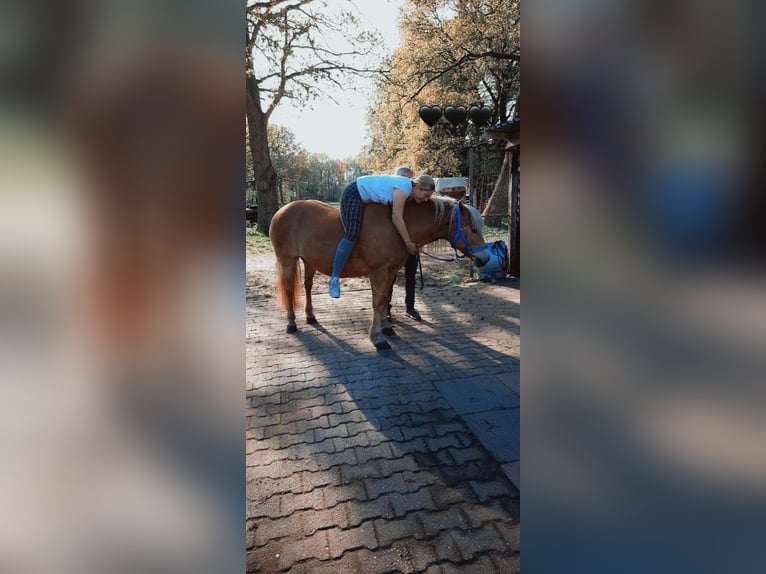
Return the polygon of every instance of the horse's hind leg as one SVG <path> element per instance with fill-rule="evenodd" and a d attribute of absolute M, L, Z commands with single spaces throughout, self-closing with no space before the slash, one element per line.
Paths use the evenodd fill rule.
<path fill-rule="evenodd" d="M 304 265 L 305 275 L 304 282 L 306 298 L 305 310 L 306 318 L 308 324 L 316 324 L 317 322 L 313 311 L 312 294 L 311 296 L 314 277 L 316 270 L 313 266 L 310 266 L 304 259 Z"/>
<path fill-rule="evenodd" d="M 278 276 L 278 289 L 280 300 L 287 312 L 287 333 L 295 333 L 297 330 L 294 308 L 297 294 L 297 290 L 300 286 L 300 281 L 296 256 L 279 260 L 277 264 Z"/>

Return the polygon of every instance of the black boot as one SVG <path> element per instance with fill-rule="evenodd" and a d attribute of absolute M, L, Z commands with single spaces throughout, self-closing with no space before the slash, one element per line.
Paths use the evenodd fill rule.
<path fill-rule="evenodd" d="M 407 316 L 417 321 L 421 321 L 422 320 L 421 316 L 417 310 L 416 311 L 414 307 L 409 307 L 411 308 L 407 308 L 406 313 Z"/>

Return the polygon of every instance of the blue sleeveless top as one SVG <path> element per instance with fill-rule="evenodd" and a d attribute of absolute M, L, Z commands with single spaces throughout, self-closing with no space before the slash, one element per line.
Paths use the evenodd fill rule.
<path fill-rule="evenodd" d="M 393 188 L 400 189 L 408 198 L 412 190 L 412 183 L 410 179 L 402 176 L 390 175 L 369 175 L 359 177 L 356 181 L 359 192 L 363 202 L 368 203 L 392 204 L 393 198 Z"/>

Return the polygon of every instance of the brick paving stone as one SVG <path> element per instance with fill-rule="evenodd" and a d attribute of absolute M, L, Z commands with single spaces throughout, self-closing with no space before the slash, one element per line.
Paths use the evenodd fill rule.
<path fill-rule="evenodd" d="M 256 409 L 252 411 L 254 416 L 249 417 L 250 420 L 248 424 L 252 426 L 265 427 L 276 425 L 279 425 L 281 421 L 281 413 L 267 414 L 259 415 L 261 414 L 255 414 L 264 409 Z"/>
<path fill-rule="evenodd" d="M 447 422 L 449 423 L 433 424 L 433 430 L 437 436 L 442 436 L 451 433 L 462 433 L 466 432 L 467 428 L 462 422 Z"/>
<path fill-rule="evenodd" d="M 390 444 L 386 442 L 378 445 L 365 447 L 358 447 L 354 449 L 359 463 L 362 464 L 370 460 L 378 458 L 393 458 L 393 453 Z"/>
<path fill-rule="evenodd" d="M 289 537 L 300 531 L 300 517 L 296 513 L 290 516 L 273 519 L 267 518 L 258 520 L 254 532 L 253 547 L 259 547 L 264 546 L 273 540 Z"/>
<path fill-rule="evenodd" d="M 486 453 L 480 449 L 475 447 L 470 447 L 468 448 L 459 448 L 449 449 L 450 454 L 454 460 L 459 466 L 470 461 L 481 460 L 487 457 Z"/>
<path fill-rule="evenodd" d="M 427 544 L 421 544 L 414 540 L 408 539 L 394 542 L 389 550 L 406 560 L 405 564 L 411 569 L 402 569 L 403 572 L 423 572 L 429 564 L 432 564 L 438 560 L 436 552 L 432 546 Z"/>
<path fill-rule="evenodd" d="M 320 469 L 325 470 L 340 465 L 352 465 L 357 464 L 355 449 L 351 448 L 345 450 L 333 453 L 321 453 L 316 456 L 317 465 Z"/>
<path fill-rule="evenodd" d="M 352 421 L 345 423 L 347 427 L 348 431 L 348 436 L 354 436 L 367 431 L 371 431 L 375 430 L 375 425 L 367 419 L 363 419 L 358 421 Z"/>
<path fill-rule="evenodd" d="M 333 453 L 338 452 L 345 449 L 342 447 L 339 449 L 335 441 L 339 439 L 328 438 L 310 445 L 309 448 L 313 453 Z"/>
<path fill-rule="evenodd" d="M 325 405 L 324 397 L 302 398 L 298 398 L 293 395 L 284 398 L 286 399 L 282 402 L 290 402 L 292 407 L 299 410 L 304 409 L 310 409 L 313 407 L 321 407 Z"/>
<path fill-rule="evenodd" d="M 424 537 L 423 529 L 416 515 L 412 514 L 400 519 L 391 520 L 379 519 L 374 521 L 374 526 L 378 542 L 382 547 L 390 546 L 394 541 L 408 538 L 419 539 Z"/>
<path fill-rule="evenodd" d="M 329 560 L 329 547 L 326 531 L 320 531 L 311 536 L 299 538 L 286 538 L 271 541 L 266 545 L 255 549 L 247 553 L 248 572 L 276 572 L 289 569 L 297 562 L 309 560 L 313 558 L 321 560 Z"/>
<path fill-rule="evenodd" d="M 338 485 L 342 483 L 342 479 L 340 471 L 338 467 L 334 467 L 324 471 L 314 472 L 300 472 L 299 475 L 302 487 L 302 492 L 307 492 L 320 487 L 328 485 Z M 291 478 L 296 475 L 290 475 Z"/>
<path fill-rule="evenodd" d="M 383 460 L 372 460 L 360 465 L 344 465 L 337 468 L 340 473 L 342 483 L 347 483 L 361 479 L 374 478 L 385 476 L 382 467 Z"/>
<path fill-rule="evenodd" d="M 366 548 L 370 550 L 374 550 L 379 547 L 372 521 L 362 522 L 358 527 L 351 527 L 346 529 L 334 528 L 327 531 L 327 535 L 329 543 L 330 556 L 334 559 L 339 557 L 346 552 L 352 550 L 360 548 Z"/>
<path fill-rule="evenodd" d="M 384 431 L 378 430 L 372 430 L 365 432 L 370 444 L 378 444 L 382 442 L 393 441 L 403 442 L 405 440 L 404 436 L 399 428 L 391 428 Z"/>
<path fill-rule="evenodd" d="M 451 533 L 457 544 L 461 555 L 466 560 L 472 560 L 475 556 L 483 554 L 493 550 L 500 552 L 507 550 L 507 545 L 500 537 L 496 530 L 491 524 L 488 524 L 470 531 L 453 530 Z"/>
<path fill-rule="evenodd" d="M 281 510 L 280 508 L 281 500 L 279 496 L 273 496 L 273 497 L 263 500 L 248 501 L 246 506 L 248 518 L 253 518 L 257 519 L 264 518 L 279 518 L 281 515 Z"/>
<path fill-rule="evenodd" d="M 501 501 L 497 499 L 483 504 L 478 504 L 462 505 L 462 511 L 468 521 L 469 526 L 472 528 L 480 527 L 486 523 L 495 522 L 506 518 L 509 514 L 503 506 Z"/>
<path fill-rule="evenodd" d="M 380 479 L 370 479 L 364 482 L 370 499 L 383 493 L 392 492 L 406 493 L 418 490 L 425 486 L 429 486 L 440 482 L 439 478 L 430 472 L 419 472 L 405 471 Z"/>
<path fill-rule="evenodd" d="M 389 476 L 395 473 L 409 470 L 413 471 L 421 468 L 415 460 L 411 457 L 401 457 L 403 458 L 389 459 L 391 460 L 385 459 L 376 461 L 380 467 L 382 476 Z"/>
<path fill-rule="evenodd" d="M 250 550 L 246 552 L 246 571 L 248 574 L 253 573 L 271 573 L 279 571 L 278 563 L 278 559 L 275 554 L 268 554 L 264 551 Z"/>
<path fill-rule="evenodd" d="M 494 564 L 490 556 L 481 556 L 473 562 L 469 563 L 453 564 L 447 563 L 442 565 L 442 570 L 444 574 L 485 574 L 488 572 L 497 572 Z M 512 571 L 499 570 L 504 574 L 511 574 Z"/>
<path fill-rule="evenodd" d="M 413 489 L 404 481 L 403 473 L 399 473 L 382 478 L 371 478 L 364 481 L 364 485 L 369 499 L 377 499 L 380 495 L 390 493 L 403 493 L 408 492 Z"/>
<path fill-rule="evenodd" d="M 405 440 L 411 440 L 415 438 L 426 437 L 434 437 L 438 434 L 434 425 L 421 425 L 423 426 L 411 427 L 407 426 L 400 429 Z"/>
<path fill-rule="evenodd" d="M 415 453 L 425 453 L 429 450 L 424 438 L 417 438 L 404 442 L 392 442 L 391 445 L 392 451 L 395 457 L 400 457 Z"/>
<path fill-rule="evenodd" d="M 370 442 L 366 433 L 361 433 L 344 438 L 338 438 L 334 439 L 334 445 L 337 451 L 341 451 L 353 447 L 365 447 L 370 446 Z"/>
<path fill-rule="evenodd" d="M 495 566 L 495 571 L 502 573 L 515 574 L 520 572 L 520 556 L 516 553 L 506 554 L 508 553 L 498 554 L 494 553 L 489 556 Z"/>
<path fill-rule="evenodd" d="M 329 423 L 329 426 L 335 426 L 346 423 L 346 424 L 355 423 L 365 423 L 369 424 L 365 415 L 362 411 L 352 411 L 349 413 L 325 415 Z M 353 430 L 349 427 L 349 434 L 356 434 Z"/>
<path fill-rule="evenodd" d="M 469 523 L 457 504 L 441 511 L 417 513 L 417 517 L 421 524 L 425 535 L 429 537 L 435 537 L 442 531 L 458 528 L 465 530 L 469 528 Z"/>
<path fill-rule="evenodd" d="M 520 551 L 520 524 L 517 522 L 512 522 L 508 520 L 501 520 L 493 523 L 502 539 L 505 541 L 509 548 L 515 551 Z"/>
<path fill-rule="evenodd" d="M 286 574 L 366 574 L 363 566 L 357 564 L 355 553 L 352 551 L 338 559 L 334 559 L 323 561 L 314 559 L 298 563 L 288 570 Z"/>
<path fill-rule="evenodd" d="M 387 430 L 393 428 L 399 428 L 408 427 L 411 425 L 410 414 L 401 414 L 401 415 L 385 417 L 381 417 L 373 419 L 369 419 L 375 426 L 378 430 Z"/>
<path fill-rule="evenodd" d="M 394 493 L 388 495 L 393 506 L 395 515 L 399 517 L 403 516 L 410 512 L 418 510 L 435 510 L 435 506 L 428 489 L 424 487 L 420 490 L 415 492 L 406 494 Z"/>
<path fill-rule="evenodd" d="M 431 467 L 456 466 L 448 448 L 434 453 L 424 452 L 413 452 L 412 456 L 413 456 L 418 465 L 425 467 Z"/>
<path fill-rule="evenodd" d="M 477 496 L 479 501 L 483 502 L 492 498 L 503 496 L 510 496 L 512 493 L 511 487 L 507 479 L 502 480 L 481 482 L 477 481 L 471 481 L 470 484 Z"/>
<path fill-rule="evenodd" d="M 300 531 L 304 536 L 308 536 L 314 533 L 318 530 L 336 527 L 344 529 L 350 526 L 348 518 L 348 505 L 344 503 L 323 510 L 315 511 L 303 511 L 298 514 L 297 519 L 300 525 Z"/>
<path fill-rule="evenodd" d="M 347 504 L 347 510 L 349 525 L 357 525 L 364 521 L 372 519 L 381 518 L 392 519 L 395 515 L 394 508 L 390 496 L 386 495 L 371 501 L 352 501 Z"/>
<path fill-rule="evenodd" d="M 449 508 L 452 504 L 459 504 L 465 502 L 472 503 L 476 501 L 475 495 L 468 485 L 460 485 L 449 487 L 441 485 L 435 485 L 428 488 L 430 496 L 434 503 L 435 509 L 442 510 Z"/>
<path fill-rule="evenodd" d="M 290 459 L 278 461 L 278 464 L 273 464 L 266 467 L 257 467 L 253 470 L 259 471 L 259 476 L 263 476 L 277 479 L 294 474 L 307 472 L 316 473 L 328 470 L 320 468 L 318 458 L 312 457 L 300 459 Z"/>
<path fill-rule="evenodd" d="M 454 434 L 447 434 L 439 437 L 425 439 L 429 451 L 433 452 L 437 452 L 440 450 L 451 447 L 462 447 L 463 445 L 459 437 Z"/>
<path fill-rule="evenodd" d="M 288 516 L 298 510 L 314 509 L 319 510 L 327 507 L 324 496 L 324 489 L 319 488 L 305 493 L 296 495 L 288 494 L 277 496 L 280 500 L 280 516 Z"/>
<path fill-rule="evenodd" d="M 492 479 L 505 478 L 491 459 L 485 458 L 481 460 L 474 460 L 452 467 L 440 468 L 440 475 L 447 486 L 454 486 L 463 482 L 476 481 L 486 481 Z"/>
<path fill-rule="evenodd" d="M 516 488 L 520 490 L 520 462 L 505 463 L 501 467 L 504 473 L 507 477 L 513 484 Z"/>
<path fill-rule="evenodd" d="M 284 449 L 296 444 L 306 443 L 309 444 L 315 442 L 314 433 L 312 429 L 299 434 L 283 434 L 279 435 L 279 448 Z"/>
<path fill-rule="evenodd" d="M 353 500 L 363 501 L 368 499 L 363 483 L 359 482 L 348 483 L 336 486 L 328 486 L 323 489 L 326 507 L 331 507 L 342 502 Z"/>
<path fill-rule="evenodd" d="M 295 474 L 279 480 L 265 479 L 252 479 L 247 481 L 246 488 L 246 492 L 247 498 L 252 500 L 261 499 L 265 499 L 277 494 L 289 493 L 291 492 L 297 494 L 303 492 L 303 487 L 300 474 Z"/>
<path fill-rule="evenodd" d="M 250 549 L 254 547 L 255 543 L 255 534 L 257 527 L 258 521 L 251 519 L 246 519 L 246 549 Z"/>
<path fill-rule="evenodd" d="M 398 552 L 389 548 L 373 551 L 363 548 L 345 553 L 337 562 L 339 566 L 336 574 L 399 574 L 416 572 L 410 562 Z"/>
<path fill-rule="evenodd" d="M 441 531 L 433 542 L 435 551 L 440 562 L 449 561 L 449 562 L 458 563 L 462 561 L 457 542 L 454 539 L 450 531 Z"/>
<path fill-rule="evenodd" d="M 327 439 L 332 439 L 350 436 L 346 422 L 331 427 L 314 429 L 314 438 L 318 443 Z"/>

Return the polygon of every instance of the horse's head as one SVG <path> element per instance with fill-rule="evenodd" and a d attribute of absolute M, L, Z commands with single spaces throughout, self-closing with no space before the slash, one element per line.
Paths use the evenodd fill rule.
<path fill-rule="evenodd" d="M 483 230 L 483 221 L 481 215 L 476 208 L 456 201 L 450 217 L 450 232 L 449 239 L 453 248 L 462 252 L 473 261 L 479 267 L 486 265 L 490 258 L 490 254 L 482 234 Z"/>

